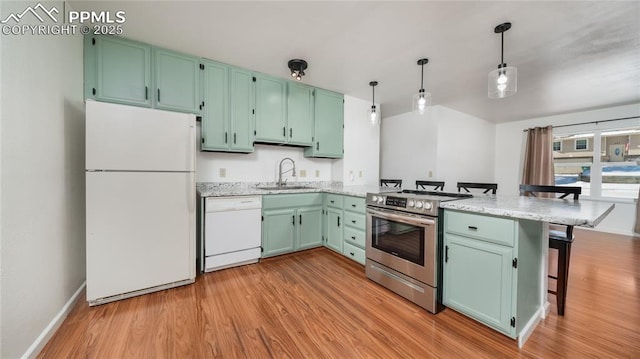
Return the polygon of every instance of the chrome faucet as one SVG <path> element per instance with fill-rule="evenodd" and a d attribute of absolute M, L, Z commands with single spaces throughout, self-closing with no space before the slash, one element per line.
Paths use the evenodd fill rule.
<path fill-rule="evenodd" d="M 292 176 L 294 177 L 296 176 L 295 167 L 295 163 L 292 158 L 286 157 L 280 161 L 279 166 L 279 175 L 278 179 L 277 186 L 283 186 L 286 184 L 282 182 L 282 175 L 290 171 L 292 172 Z M 288 160 L 292 163 L 293 167 L 292 168 L 288 170 L 283 172 L 282 168 L 283 164 L 286 160 Z M 285 181 L 286 183 L 286 178 Z"/>

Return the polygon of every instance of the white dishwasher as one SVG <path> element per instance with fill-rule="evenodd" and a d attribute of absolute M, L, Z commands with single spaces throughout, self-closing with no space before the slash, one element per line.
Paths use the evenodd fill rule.
<path fill-rule="evenodd" d="M 205 272 L 213 271 L 246 264 L 257 263 L 261 256 L 261 196 L 235 196 L 233 197 L 207 197 L 205 203 L 205 223 L 204 234 Z"/>

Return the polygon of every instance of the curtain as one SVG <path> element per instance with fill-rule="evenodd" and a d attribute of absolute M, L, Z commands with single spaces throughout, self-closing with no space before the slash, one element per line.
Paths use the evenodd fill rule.
<path fill-rule="evenodd" d="M 528 129 L 527 142 L 526 146 L 524 164 L 522 180 L 522 184 L 539 185 L 549 185 L 553 186 L 555 183 L 553 157 L 553 136 L 552 125 L 545 127 L 539 127 Z"/>

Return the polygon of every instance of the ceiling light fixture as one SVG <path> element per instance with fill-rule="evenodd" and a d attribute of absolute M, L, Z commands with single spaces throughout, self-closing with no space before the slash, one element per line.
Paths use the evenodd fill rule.
<path fill-rule="evenodd" d="M 424 65 L 428 63 L 429 60 L 426 57 L 417 61 L 417 64 L 421 66 L 421 87 L 417 94 L 414 95 L 413 100 L 413 111 L 422 116 L 431 105 L 431 92 L 425 92 L 423 83 L 424 75 Z"/>
<path fill-rule="evenodd" d="M 371 108 L 369 112 L 369 119 L 371 123 L 372 127 L 373 126 L 377 125 L 380 121 L 379 116 L 380 118 L 379 112 L 378 114 L 376 110 L 375 99 L 375 88 L 378 84 L 378 82 L 376 81 L 372 81 L 368 84 L 372 87 L 372 104 Z"/>
<path fill-rule="evenodd" d="M 495 27 L 494 32 L 501 34 L 501 63 L 497 66 L 499 67 L 488 74 L 488 97 L 494 99 L 507 97 L 515 94 L 517 90 L 517 67 L 508 66 L 504 61 L 504 32 L 511 28 L 511 23 L 506 22 Z"/>
<path fill-rule="evenodd" d="M 288 67 L 291 71 L 291 76 L 297 80 L 300 81 L 305 74 L 304 70 L 306 70 L 308 65 L 306 61 L 301 59 L 293 59 L 288 61 Z"/>

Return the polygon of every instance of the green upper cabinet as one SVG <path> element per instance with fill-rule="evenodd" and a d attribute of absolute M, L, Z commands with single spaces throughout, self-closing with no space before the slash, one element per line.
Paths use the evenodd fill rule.
<path fill-rule="evenodd" d="M 260 142 L 275 143 L 285 143 L 287 139 L 287 129 L 286 82 L 282 79 L 276 78 L 261 74 L 254 74 L 256 79 L 255 90 L 255 125 L 256 127 L 255 140 Z"/>
<path fill-rule="evenodd" d="M 193 113 L 199 113 L 199 77 L 200 59 L 196 57 L 185 55 L 162 49 L 155 49 L 154 53 L 155 67 L 155 90 L 154 92 L 156 107 L 161 109 Z"/>
<path fill-rule="evenodd" d="M 151 103 L 151 46 L 111 36 L 86 36 L 84 48 L 85 58 L 85 96 L 96 100 L 150 107 Z"/>
<path fill-rule="evenodd" d="M 241 152 L 253 152 L 253 85 L 251 72 L 231 67 L 227 65 L 204 59 L 202 75 L 203 90 L 202 129 L 201 133 L 202 139 L 201 150 L 212 151 Z"/>
<path fill-rule="evenodd" d="M 313 107 L 314 89 L 310 86 L 295 82 L 289 81 L 287 87 L 287 123 L 288 127 L 287 134 L 287 143 L 295 145 L 310 146 L 313 144 L 313 130 L 314 118 Z"/>
<path fill-rule="evenodd" d="M 254 86 L 252 73 L 249 71 L 232 67 L 230 71 L 231 115 L 230 121 L 231 129 L 229 140 L 230 144 L 230 150 L 237 152 L 254 152 L 254 117 L 253 113 L 254 109 Z"/>
<path fill-rule="evenodd" d="M 321 89 L 315 89 L 314 114 L 314 119 L 315 123 L 314 130 L 314 142 L 312 146 L 305 149 L 304 156 L 309 157 L 343 158 L 343 137 L 344 115 L 344 95 Z"/>

